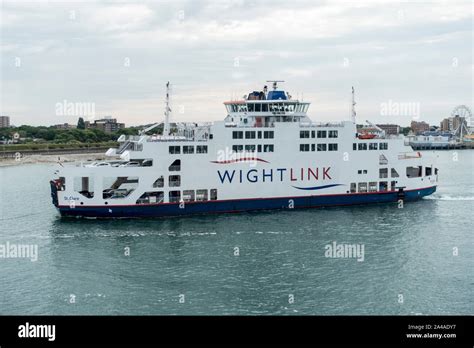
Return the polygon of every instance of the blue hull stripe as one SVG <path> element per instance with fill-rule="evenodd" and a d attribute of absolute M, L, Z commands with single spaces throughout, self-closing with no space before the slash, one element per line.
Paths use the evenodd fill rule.
<path fill-rule="evenodd" d="M 66 206 L 59 206 L 60 215 L 67 216 L 97 217 L 104 218 L 129 218 L 152 217 L 180 216 L 184 215 L 218 213 L 225 213 L 260 210 L 283 209 L 288 210 L 291 200 L 295 209 L 366 204 L 396 202 L 399 198 L 397 190 L 391 192 L 359 194 L 325 195 L 317 196 L 258 199 L 230 200 L 198 202 L 187 202 L 182 209 L 178 204 L 129 205 L 121 206 L 104 206 L 82 207 L 77 205 L 73 208 Z M 413 201 L 436 192 L 436 187 L 434 186 L 404 192 L 404 201 Z"/>

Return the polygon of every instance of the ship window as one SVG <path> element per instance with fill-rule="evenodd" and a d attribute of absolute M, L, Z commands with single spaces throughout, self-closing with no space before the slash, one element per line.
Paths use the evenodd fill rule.
<path fill-rule="evenodd" d="M 388 163 L 388 161 L 386 157 L 382 154 L 380 154 L 379 157 L 379 164 L 382 165 L 387 165 Z"/>
<path fill-rule="evenodd" d="M 169 146 L 169 154 L 180 154 L 180 146 Z"/>
<path fill-rule="evenodd" d="M 362 170 L 358 170 L 358 174 L 362 174 Z"/>
<path fill-rule="evenodd" d="M 149 191 L 151 192 L 146 192 L 142 194 L 138 200 L 137 199 L 136 204 L 150 204 L 163 203 L 164 199 L 164 192 L 162 191 Z"/>
<path fill-rule="evenodd" d="M 358 183 L 358 192 L 363 193 L 367 192 L 367 183 L 365 182 L 363 183 Z"/>
<path fill-rule="evenodd" d="M 164 186 L 164 177 L 162 176 L 160 176 L 153 184 L 152 186 L 155 188 L 165 187 Z"/>
<path fill-rule="evenodd" d="M 103 177 L 103 184 L 102 199 L 117 199 L 124 198 L 130 195 L 138 187 L 139 177 Z"/>
<path fill-rule="evenodd" d="M 193 190 L 183 190 L 183 201 L 186 202 L 191 202 L 195 200 L 195 191 Z"/>
<path fill-rule="evenodd" d="M 168 170 L 171 171 L 180 171 L 181 169 L 181 160 L 178 159 L 176 160 L 169 166 Z"/>
<path fill-rule="evenodd" d="M 391 191 L 394 191 L 396 187 L 396 181 L 391 181 Z"/>
<path fill-rule="evenodd" d="M 356 191 L 356 183 L 351 183 L 350 186 L 350 193 L 355 193 Z"/>
<path fill-rule="evenodd" d="M 245 138 L 248 139 L 255 139 L 256 136 L 255 131 L 246 131 L 245 134 Z"/>
<path fill-rule="evenodd" d="M 369 150 L 377 150 L 378 144 L 379 143 L 369 143 Z"/>
<path fill-rule="evenodd" d="M 244 148 L 243 149 L 243 145 L 233 145 L 232 148 L 233 151 L 236 152 L 242 152 Z"/>
<path fill-rule="evenodd" d="M 369 192 L 376 192 L 377 190 L 377 182 L 369 182 Z"/>
<path fill-rule="evenodd" d="M 315 144 L 311 144 L 311 151 L 313 151 L 314 153 L 315 149 Z"/>
<path fill-rule="evenodd" d="M 311 130 L 311 138 L 315 138 L 316 131 L 315 133 L 314 129 L 312 132 Z"/>
<path fill-rule="evenodd" d="M 248 103 L 250 104 L 247 104 L 248 110 L 250 112 L 254 112 L 255 106 L 256 105 L 252 103 Z"/>
<path fill-rule="evenodd" d="M 181 183 L 180 176 L 181 175 L 170 175 L 169 178 L 169 187 L 179 187 Z"/>
<path fill-rule="evenodd" d="M 363 170 L 363 174 L 367 174 L 367 170 Z"/>
<path fill-rule="evenodd" d="M 257 145 L 257 152 L 262 152 L 262 145 L 258 144 L 260 145 Z"/>
<path fill-rule="evenodd" d="M 217 200 L 217 189 L 211 189 L 210 192 L 210 200 Z"/>
<path fill-rule="evenodd" d="M 327 145 L 325 144 L 317 144 L 317 151 L 327 151 Z"/>
<path fill-rule="evenodd" d="M 260 112 L 261 110 L 261 104 L 259 103 L 257 104 L 255 104 L 255 112 Z"/>
<path fill-rule="evenodd" d="M 387 191 L 388 189 L 388 182 L 386 181 L 382 181 L 380 182 L 379 183 L 379 191 Z"/>
<path fill-rule="evenodd" d="M 317 132 L 317 138 L 326 138 L 327 136 L 327 131 L 323 131 L 319 130 Z"/>
<path fill-rule="evenodd" d="M 208 199 L 208 190 L 206 189 L 199 189 L 201 190 L 196 190 L 196 201 L 207 201 Z"/>
<path fill-rule="evenodd" d="M 233 131 L 232 134 L 232 138 L 235 139 L 243 139 L 243 131 Z"/>
<path fill-rule="evenodd" d="M 388 150 L 388 143 L 380 143 L 380 145 L 379 149 L 382 150 Z"/>
<path fill-rule="evenodd" d="M 262 131 L 258 131 L 258 139 L 261 139 L 262 137 Z"/>
<path fill-rule="evenodd" d="M 274 152 L 274 145 L 268 144 L 264 144 L 264 152 Z"/>
<path fill-rule="evenodd" d="M 193 154 L 194 152 L 194 146 L 183 146 L 183 154 Z"/>
<path fill-rule="evenodd" d="M 359 143 L 358 146 L 358 150 L 367 150 L 367 143 Z"/>
<path fill-rule="evenodd" d="M 392 178 L 397 177 L 399 177 L 399 175 L 395 168 L 391 168 L 391 176 Z"/>
<path fill-rule="evenodd" d="M 425 176 L 429 176 L 432 175 L 432 168 L 430 167 L 425 167 Z"/>
<path fill-rule="evenodd" d="M 388 168 L 380 168 L 379 171 L 379 178 L 388 178 Z"/>
<path fill-rule="evenodd" d="M 337 138 L 338 136 L 338 131 L 336 130 L 330 130 L 328 133 L 328 138 Z"/>
<path fill-rule="evenodd" d="M 310 136 L 310 132 L 308 131 L 300 131 L 300 138 L 309 138 Z"/>
<path fill-rule="evenodd" d="M 245 151 L 251 152 L 255 152 L 256 148 L 256 145 L 245 145 Z"/>
<path fill-rule="evenodd" d="M 274 137 L 274 132 L 272 131 L 264 131 L 264 139 L 273 139 Z"/>
<path fill-rule="evenodd" d="M 82 195 L 87 198 L 93 198 L 94 196 L 94 178 L 92 177 L 74 177 L 73 184 L 74 190 Z"/>
<path fill-rule="evenodd" d="M 330 143 L 332 144 L 328 144 L 328 150 L 331 151 L 337 151 L 338 149 L 338 144 L 336 143 Z"/>
<path fill-rule="evenodd" d="M 355 143 L 353 143 L 353 150 L 356 151 L 357 149 L 357 144 Z"/>
<path fill-rule="evenodd" d="M 180 191 L 169 191 L 169 202 L 171 203 L 175 203 L 180 202 L 181 196 L 181 195 Z"/>
<path fill-rule="evenodd" d="M 310 149 L 310 145 L 308 144 L 300 144 L 300 151 L 303 152 L 308 152 Z"/>
<path fill-rule="evenodd" d="M 196 153 L 206 153 L 208 152 L 208 148 L 207 145 L 199 145 L 197 146 L 196 147 Z"/>
<path fill-rule="evenodd" d="M 417 166 L 419 167 L 406 167 L 406 174 L 408 178 L 421 177 L 422 175 L 422 166 Z"/>

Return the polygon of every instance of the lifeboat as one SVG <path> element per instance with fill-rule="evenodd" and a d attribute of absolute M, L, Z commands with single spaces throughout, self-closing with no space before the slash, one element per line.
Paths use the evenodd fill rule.
<path fill-rule="evenodd" d="M 372 139 L 376 137 L 376 135 L 375 134 L 367 133 L 362 133 L 364 134 L 359 134 L 358 137 L 360 139 Z"/>

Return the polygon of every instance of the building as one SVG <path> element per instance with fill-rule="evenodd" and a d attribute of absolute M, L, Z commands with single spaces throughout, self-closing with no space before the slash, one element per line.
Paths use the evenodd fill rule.
<path fill-rule="evenodd" d="M 74 129 L 78 127 L 75 125 L 73 125 L 66 123 L 62 124 L 58 124 L 53 126 L 53 128 L 60 129 Z"/>
<path fill-rule="evenodd" d="M 414 134 L 419 134 L 430 130 L 430 125 L 427 123 L 423 121 L 419 122 L 415 121 L 412 121 L 411 124 L 411 130 L 412 130 Z"/>
<path fill-rule="evenodd" d="M 450 130 L 450 125 L 449 118 L 447 118 L 443 119 L 440 123 L 440 131 L 441 131 L 445 132 Z"/>
<path fill-rule="evenodd" d="M 87 121 L 85 122 L 86 128 L 95 129 L 99 129 L 103 131 L 103 132 L 110 133 L 115 132 L 126 127 L 124 123 L 118 123 L 116 119 L 109 116 L 110 117 L 105 117 L 102 119 L 95 120 L 93 123 L 91 123 Z"/>
<path fill-rule="evenodd" d="M 400 127 L 399 125 L 391 124 L 377 124 L 377 126 L 383 130 L 384 130 L 386 135 L 398 135 L 400 131 Z"/>
<path fill-rule="evenodd" d="M 452 118 L 452 125 L 453 129 L 451 130 L 455 131 L 461 129 L 461 127 L 463 127 L 467 128 L 467 123 L 465 118 L 457 115 Z"/>
<path fill-rule="evenodd" d="M 0 116 L 0 128 L 6 128 L 10 127 L 10 117 L 8 116 Z"/>
<path fill-rule="evenodd" d="M 467 123 L 465 118 L 457 115 L 456 116 L 443 119 L 440 124 L 441 131 L 448 132 L 453 132 L 460 129 L 460 127 L 463 123 L 466 129 L 467 127 Z"/>

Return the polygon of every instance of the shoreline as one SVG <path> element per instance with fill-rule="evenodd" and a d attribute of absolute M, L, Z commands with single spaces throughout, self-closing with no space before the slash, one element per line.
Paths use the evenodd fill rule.
<path fill-rule="evenodd" d="M 111 157 L 106 156 L 104 152 L 98 152 L 96 153 L 84 153 L 62 154 L 44 154 L 26 155 L 18 160 L 11 158 L 0 158 L 0 167 L 16 166 L 20 165 L 29 164 L 54 164 L 58 163 L 58 159 L 60 159 L 62 163 L 67 163 L 83 161 L 83 162 L 90 161 L 104 160 Z"/>

